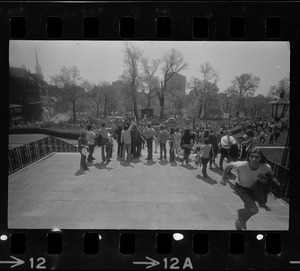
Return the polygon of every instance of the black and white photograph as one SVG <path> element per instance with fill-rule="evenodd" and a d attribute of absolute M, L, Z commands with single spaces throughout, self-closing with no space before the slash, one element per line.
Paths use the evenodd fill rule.
<path fill-rule="evenodd" d="M 289 230 L 290 98 L 290 43 L 280 41 L 258 42 L 186 41 L 67 41 L 9 40 L 9 108 L 8 185 L 8 229 L 116 229 L 145 230 L 190 230 L 285 231 Z"/>

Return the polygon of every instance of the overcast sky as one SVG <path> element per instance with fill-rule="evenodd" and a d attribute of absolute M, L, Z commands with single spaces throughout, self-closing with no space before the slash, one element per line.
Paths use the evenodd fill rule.
<path fill-rule="evenodd" d="M 180 73 L 186 76 L 187 82 L 193 77 L 200 77 L 199 69 L 202 64 L 208 61 L 219 74 L 220 78 L 218 86 L 221 93 L 228 88 L 235 76 L 238 76 L 244 73 L 251 73 L 255 76 L 260 77 L 261 81 L 258 89 L 254 95 L 262 94 L 267 95 L 271 85 L 277 85 L 282 78 L 289 76 L 290 70 L 290 48 L 288 42 L 216 42 L 180 41 L 136 41 L 131 43 L 143 50 L 144 56 L 152 60 L 163 57 L 164 53 L 169 51 L 173 48 L 180 51 L 183 55 L 185 60 L 188 64 L 188 68 Z M 124 69 L 123 62 L 123 49 L 125 45 L 124 41 L 10 41 L 10 66 L 15 67 L 20 67 L 24 64 L 31 72 L 35 73 L 35 48 L 36 46 L 39 61 L 45 80 L 50 84 L 50 77 L 59 73 L 63 65 L 67 67 L 77 66 L 80 71 L 81 76 L 92 83 L 96 84 L 102 81 L 112 82 L 118 80 Z M 157 75 L 161 76 L 160 71 Z"/>

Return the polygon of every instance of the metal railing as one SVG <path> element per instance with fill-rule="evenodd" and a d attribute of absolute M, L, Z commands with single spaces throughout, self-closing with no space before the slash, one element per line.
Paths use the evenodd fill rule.
<path fill-rule="evenodd" d="M 279 181 L 280 185 L 281 186 L 278 186 L 275 184 L 271 186 L 271 190 L 275 196 L 275 197 L 279 197 L 283 199 L 287 202 L 289 203 L 289 169 L 283 166 L 272 161 L 268 160 L 268 163 L 271 167 L 274 174 L 274 177 Z"/>
<path fill-rule="evenodd" d="M 54 152 L 78 152 L 78 147 L 63 141 L 52 136 L 49 136 L 42 139 L 20 146 L 13 149 L 9 150 L 8 157 L 8 173 L 9 175 L 33 163 Z"/>

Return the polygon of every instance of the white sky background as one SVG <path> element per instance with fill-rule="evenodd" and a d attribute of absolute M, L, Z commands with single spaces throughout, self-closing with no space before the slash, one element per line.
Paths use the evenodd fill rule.
<path fill-rule="evenodd" d="M 231 86 L 231 82 L 235 77 L 245 73 L 251 73 L 255 76 L 260 77 L 261 81 L 255 95 L 261 94 L 267 95 L 271 85 L 277 85 L 282 78 L 289 76 L 290 70 L 290 48 L 288 42 L 209 42 L 187 41 L 129 41 L 144 51 L 144 56 L 149 58 L 150 62 L 158 58 L 162 59 L 164 53 L 169 51 L 173 48 L 180 51 L 183 55 L 185 60 L 188 64 L 188 68 L 180 73 L 186 76 L 187 82 L 193 77 L 200 77 L 199 67 L 203 64 L 208 61 L 219 74 L 220 80 L 217 84 L 221 93 Z M 33 74 L 35 71 L 35 47 L 36 47 L 40 66 L 45 80 L 50 84 L 50 77 L 59 73 L 63 65 L 67 67 L 77 66 L 83 79 L 96 84 L 102 81 L 112 82 L 118 80 L 124 69 L 123 62 L 123 49 L 125 45 L 125 41 L 25 41 L 10 41 L 10 52 L 9 56 L 10 66 L 15 67 L 20 67 L 24 64 Z M 157 74 L 161 77 L 160 69 Z"/>

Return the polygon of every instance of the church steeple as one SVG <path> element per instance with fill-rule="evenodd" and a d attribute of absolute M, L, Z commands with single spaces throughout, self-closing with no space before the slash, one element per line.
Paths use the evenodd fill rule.
<path fill-rule="evenodd" d="M 35 74 L 39 75 L 40 76 L 42 80 L 44 80 L 41 67 L 40 67 L 38 59 L 36 47 L 35 48 L 36 63 L 35 70 Z"/>

